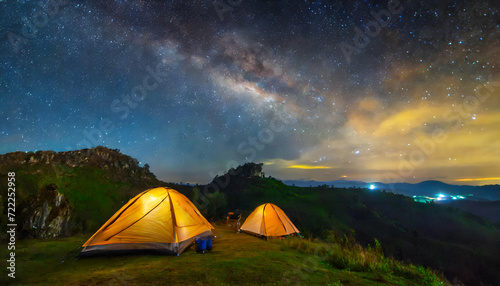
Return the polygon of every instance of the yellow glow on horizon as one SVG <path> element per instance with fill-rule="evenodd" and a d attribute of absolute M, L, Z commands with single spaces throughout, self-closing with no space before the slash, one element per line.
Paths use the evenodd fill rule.
<path fill-rule="evenodd" d="M 496 180 L 500 180 L 500 177 L 490 177 L 488 178 L 471 178 L 459 179 L 454 180 L 456 181 L 479 181 Z"/>
<path fill-rule="evenodd" d="M 321 166 L 305 165 L 290 165 L 292 166 L 288 166 L 287 168 L 304 169 L 330 169 L 333 167 L 325 166 Z"/>

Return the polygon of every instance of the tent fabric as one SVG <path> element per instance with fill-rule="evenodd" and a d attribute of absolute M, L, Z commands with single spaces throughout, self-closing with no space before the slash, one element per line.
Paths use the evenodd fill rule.
<path fill-rule="evenodd" d="M 240 228 L 243 231 L 253 234 L 263 236 L 284 236 L 300 232 L 281 209 L 277 206 L 271 203 L 267 203 L 259 206 L 251 213 Z"/>
<path fill-rule="evenodd" d="M 111 217 L 84 245 L 81 255 L 94 254 L 111 251 L 144 250 L 154 250 L 167 253 L 179 254 L 193 242 L 196 237 L 212 235 L 211 230 L 215 228 L 204 218 L 194 204 L 182 194 L 173 189 L 161 187 L 147 190 L 134 197 Z"/>

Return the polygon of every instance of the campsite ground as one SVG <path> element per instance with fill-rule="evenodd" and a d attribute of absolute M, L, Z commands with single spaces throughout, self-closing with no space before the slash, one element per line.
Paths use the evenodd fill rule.
<path fill-rule="evenodd" d="M 235 233 L 232 229 L 219 225 L 215 225 L 219 236 L 214 240 L 213 251 L 203 254 L 194 253 L 194 246 L 188 249 L 178 257 L 158 255 L 132 255 L 75 259 L 76 250 L 88 237 L 82 236 L 48 240 L 30 239 L 19 241 L 17 245 L 17 270 L 15 280 L 7 277 L 6 272 L 1 277 L 0 284 L 33 285 L 134 285 L 138 284 L 189 285 L 255 285 L 270 284 L 274 285 L 289 284 L 326 285 L 407 285 L 412 283 L 403 278 L 390 275 L 383 275 L 372 272 L 357 272 L 346 270 L 339 270 L 317 259 L 314 255 L 302 253 L 289 247 L 280 240 L 265 240 L 242 233 Z"/>

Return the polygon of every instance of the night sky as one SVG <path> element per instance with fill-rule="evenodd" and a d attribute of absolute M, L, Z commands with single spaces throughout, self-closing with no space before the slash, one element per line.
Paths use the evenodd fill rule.
<path fill-rule="evenodd" d="M 499 1 L 347 1 L 341 2 L 307 1 L 76 1 L 41 1 L 2 0 L 0 4 L 0 153 L 43 150 L 66 151 L 101 145 L 116 149 L 149 165 L 159 179 L 175 182 L 208 183 L 216 174 L 249 161 L 265 163 L 264 173 L 281 179 L 350 180 L 418 182 L 434 178 L 448 183 L 481 185 L 500 183 L 500 16 Z"/>

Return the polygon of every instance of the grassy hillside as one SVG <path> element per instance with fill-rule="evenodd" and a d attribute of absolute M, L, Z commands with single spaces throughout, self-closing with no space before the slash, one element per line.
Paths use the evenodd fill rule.
<path fill-rule="evenodd" d="M 469 285 L 475 285 L 481 282 L 488 284 L 496 285 L 500 283 L 500 275 L 497 267 L 500 263 L 500 258 L 496 255 L 500 252 L 499 233 L 493 224 L 472 214 L 453 208 L 430 204 L 415 203 L 411 198 L 387 192 L 372 191 L 365 189 L 342 189 L 325 186 L 309 188 L 289 186 L 276 179 L 259 176 L 249 176 L 243 169 L 235 175 L 222 177 L 212 183 L 224 182 L 224 187 L 219 187 L 218 197 L 224 196 L 227 203 L 227 210 L 240 209 L 244 215 L 248 214 L 258 205 L 268 202 L 274 203 L 283 209 L 300 230 L 307 236 L 326 238 L 332 231 L 339 236 L 348 235 L 353 232 L 356 240 L 365 246 L 377 239 L 381 242 L 384 253 L 397 259 L 430 267 L 443 272 L 450 281 L 461 281 Z M 208 190 L 217 190 L 212 186 Z"/>
<path fill-rule="evenodd" d="M 21 285 L 137 285 L 285 285 L 296 284 L 319 285 L 441 285 L 442 280 L 432 272 L 423 268 L 403 264 L 384 258 L 374 250 L 364 250 L 348 243 L 317 243 L 298 238 L 283 240 L 265 240 L 242 233 L 238 234 L 232 230 L 221 225 L 215 225 L 219 236 L 214 240 L 213 251 L 203 254 L 196 254 L 193 246 L 179 256 L 145 255 L 112 256 L 75 259 L 76 250 L 88 237 L 80 236 L 60 239 L 44 240 L 35 239 L 21 241 L 18 245 L 18 267 L 14 284 Z M 12 283 L 12 279 L 3 274 L 0 279 L 0 283 L 4 285 Z"/>
<path fill-rule="evenodd" d="M 28 153 L 18 152 L 0 155 L 0 181 L 7 182 L 7 172 L 15 172 L 16 204 L 16 219 L 18 226 L 18 232 L 21 237 L 36 235 L 36 230 L 29 227 L 29 222 L 35 212 L 33 206 L 42 189 L 52 186 L 69 201 L 71 208 L 69 234 L 77 234 L 89 230 L 93 231 L 99 227 L 128 200 L 135 195 L 149 188 L 164 184 L 158 180 L 146 168 L 138 166 L 138 161 L 117 151 L 102 147 L 59 153 L 47 151 L 32 152 Z M 3 208 L 2 223 L 0 227 L 3 235 L 6 224 L 6 209 L 7 201 L 0 196 Z M 0 194 L 7 194 L 7 184 L 1 184 L 0 189 Z"/>

